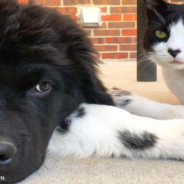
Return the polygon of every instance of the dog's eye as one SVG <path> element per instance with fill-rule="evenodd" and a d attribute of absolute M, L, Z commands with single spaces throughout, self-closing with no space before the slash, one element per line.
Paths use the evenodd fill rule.
<path fill-rule="evenodd" d="M 41 82 L 34 87 L 32 91 L 34 92 L 43 93 L 44 93 L 50 90 L 51 88 L 51 82 L 47 81 L 43 81 Z"/>

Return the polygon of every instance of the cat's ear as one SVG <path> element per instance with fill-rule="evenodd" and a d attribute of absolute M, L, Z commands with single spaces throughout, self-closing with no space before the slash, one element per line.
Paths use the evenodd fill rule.
<path fill-rule="evenodd" d="M 147 13 L 148 19 L 152 19 L 156 20 L 157 18 L 161 20 L 162 22 L 163 20 L 161 19 L 163 19 L 161 15 L 163 11 L 168 10 L 170 4 L 162 0 L 143 0 L 144 3 L 147 10 Z"/>
<path fill-rule="evenodd" d="M 169 3 L 166 2 L 162 0 L 143 0 L 144 4 L 145 2 L 146 8 L 150 9 L 153 8 L 153 9 L 158 8 L 160 7 L 161 9 L 161 7 L 165 9 L 166 8 L 167 8 Z"/>

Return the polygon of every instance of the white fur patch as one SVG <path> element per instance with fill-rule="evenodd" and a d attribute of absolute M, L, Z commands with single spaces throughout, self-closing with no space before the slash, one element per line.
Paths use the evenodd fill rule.
<path fill-rule="evenodd" d="M 72 121 L 68 132 L 64 133 L 60 133 L 55 131 L 51 139 L 49 144 L 48 149 L 49 154 L 56 156 L 69 156 L 82 157 L 97 156 L 99 157 L 120 156 L 124 155 L 131 158 L 133 157 L 138 158 L 138 157 L 147 158 L 163 158 L 184 159 L 184 119 L 176 120 L 156 120 L 148 118 L 136 116 L 131 114 L 124 110 L 116 107 L 101 105 L 96 105 L 82 104 L 80 107 L 84 108 L 86 114 L 82 117 L 77 117 L 72 115 L 68 118 Z M 142 150 L 136 150 L 128 148 L 124 146 L 119 136 L 118 137 L 118 132 L 123 132 L 125 131 L 129 132 L 133 135 L 141 136 L 143 132 L 154 135 L 158 138 L 153 146 L 149 148 Z"/>

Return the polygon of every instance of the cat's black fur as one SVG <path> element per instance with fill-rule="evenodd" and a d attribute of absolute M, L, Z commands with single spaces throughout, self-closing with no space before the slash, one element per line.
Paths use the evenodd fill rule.
<path fill-rule="evenodd" d="M 182 18 L 184 21 L 184 5 L 170 4 L 162 0 L 144 0 L 144 1 L 146 5 L 147 12 L 148 22 L 145 32 L 144 37 L 143 46 L 146 52 L 145 53 L 152 51 L 152 47 L 155 43 L 162 42 L 162 41 L 167 42 L 170 33 L 169 27 L 173 22 L 177 22 L 178 20 Z M 167 37 L 163 39 L 158 39 L 160 38 L 156 37 L 155 32 L 156 30 L 160 30 L 166 32 L 168 35 L 168 37 Z"/>

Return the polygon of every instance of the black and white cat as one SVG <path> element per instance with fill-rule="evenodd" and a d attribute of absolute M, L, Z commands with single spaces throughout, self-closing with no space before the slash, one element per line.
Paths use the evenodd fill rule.
<path fill-rule="evenodd" d="M 168 86 L 171 90 L 180 100 L 184 105 L 184 84 L 183 86 L 184 80 L 184 5 L 177 5 L 169 4 L 161 0 L 155 0 L 153 1 L 147 0 L 146 3 L 148 19 L 149 19 L 147 28 L 144 39 L 144 47 L 148 57 L 152 61 L 162 66 L 164 76 L 166 82 Z"/>
<path fill-rule="evenodd" d="M 111 93 L 116 104 L 119 108 L 111 106 L 86 104 L 81 104 L 79 108 L 66 119 L 55 131 L 50 141 L 48 148 L 48 152 L 57 156 L 73 156 L 77 157 L 102 156 L 123 156 L 138 158 L 138 157 L 147 158 L 165 158 L 180 159 L 184 160 L 184 118 L 184 106 L 180 105 L 177 106 L 159 103 L 142 97 L 131 94 L 130 92 L 113 89 Z M 184 94 L 182 91 L 184 87 L 182 84 L 182 77 L 184 77 L 184 15 L 184 6 L 171 5 L 161 0 L 145 0 L 149 20 L 147 29 L 144 40 L 144 46 L 148 56 L 151 60 L 163 66 L 163 70 L 169 85 L 184 104 Z M 161 120 L 163 119 L 172 119 L 170 120 Z M 149 116 L 156 119 L 148 118 Z M 177 89 L 180 91 L 177 94 Z M 174 87 L 172 83 L 176 84 Z"/>
<path fill-rule="evenodd" d="M 164 77 L 167 84 L 170 89 L 176 96 L 180 100 L 183 105 L 184 103 L 184 5 L 170 4 L 162 0 L 144 0 L 145 5 L 147 10 L 148 22 L 147 28 L 144 37 L 143 44 L 145 52 L 148 58 L 162 67 Z M 146 116 L 159 119 L 184 118 L 184 106 L 181 105 L 175 106 L 156 102 L 133 94 L 128 96 L 124 95 L 116 95 L 114 99 L 115 99 L 117 105 L 127 110 L 132 113 L 137 115 Z M 124 106 L 124 101 L 128 99 L 130 103 Z M 113 93 L 118 94 L 118 90 Z"/>

